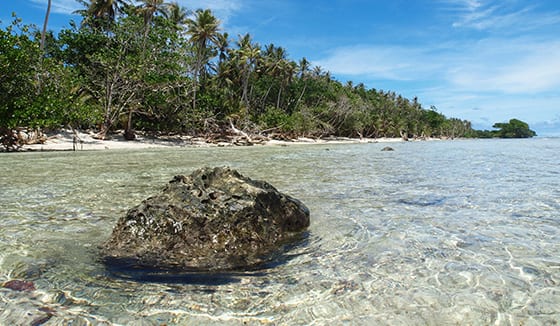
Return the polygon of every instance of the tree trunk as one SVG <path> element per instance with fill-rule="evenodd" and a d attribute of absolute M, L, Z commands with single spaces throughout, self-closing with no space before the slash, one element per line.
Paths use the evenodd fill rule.
<path fill-rule="evenodd" d="M 48 0 L 48 3 L 47 10 L 44 22 L 43 29 L 41 35 L 41 40 L 40 47 L 42 54 L 44 54 L 45 44 L 46 35 L 49 17 L 51 8 L 52 0 Z"/>
<path fill-rule="evenodd" d="M 203 51 L 197 50 L 197 56 L 194 70 L 193 75 L 193 90 L 192 107 L 193 111 L 196 111 L 197 99 L 197 92 L 200 85 L 200 72 L 202 64 L 202 58 L 201 60 L 202 52 Z"/>
<path fill-rule="evenodd" d="M 305 82 L 304 87 L 301 93 L 296 102 L 296 104 L 294 110 L 298 111 L 297 110 L 299 106 L 299 102 L 300 103 L 306 91 L 307 86 L 307 82 L 306 84 Z"/>
<path fill-rule="evenodd" d="M 278 93 L 277 98 L 276 108 L 279 109 L 280 109 L 280 105 L 282 93 L 283 85 L 280 85 Z"/>
<path fill-rule="evenodd" d="M 127 122 L 124 134 L 124 138 L 127 140 L 135 140 L 135 134 L 132 127 L 132 118 L 134 110 L 133 109 L 129 109 Z"/>
<path fill-rule="evenodd" d="M 245 106 L 245 112 L 248 115 L 250 111 L 249 105 L 250 107 L 249 98 L 249 88 L 248 90 L 249 85 L 250 71 L 246 71 L 243 82 L 242 99 L 242 101 Z"/>
<path fill-rule="evenodd" d="M 264 96 L 263 95 L 262 103 L 262 107 L 261 112 L 266 112 L 266 103 L 267 99 L 272 87 L 272 85 L 270 85 L 267 90 Z"/>
<path fill-rule="evenodd" d="M 105 110 L 103 124 L 100 131 L 93 137 L 97 139 L 105 140 L 107 134 L 111 128 L 113 123 L 112 112 L 113 83 L 109 80 L 109 76 L 106 76 L 105 95 Z"/>

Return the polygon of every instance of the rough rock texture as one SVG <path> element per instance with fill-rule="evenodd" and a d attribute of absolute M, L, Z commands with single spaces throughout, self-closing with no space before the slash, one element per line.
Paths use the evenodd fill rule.
<path fill-rule="evenodd" d="M 131 209 L 118 221 L 109 240 L 102 245 L 101 251 L 106 260 L 149 267 L 206 270 L 219 270 L 251 267 L 266 261 L 268 256 L 276 251 L 309 226 L 309 211 L 300 201 L 279 192 L 267 182 L 252 180 L 228 168 L 204 168 L 194 172 L 189 176 L 179 175 L 174 177 L 160 194 L 151 197 Z"/>

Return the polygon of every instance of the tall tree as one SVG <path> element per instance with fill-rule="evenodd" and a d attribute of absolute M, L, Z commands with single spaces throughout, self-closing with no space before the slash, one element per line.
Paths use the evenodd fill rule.
<path fill-rule="evenodd" d="M 180 27 L 185 24 L 187 23 L 188 19 L 189 11 L 184 7 L 183 7 L 176 2 L 171 2 L 167 7 L 164 13 L 163 13 L 166 18 L 172 22 L 175 26 Z"/>
<path fill-rule="evenodd" d="M 269 73 L 277 80 L 278 84 L 278 91 L 276 101 L 276 108 L 280 108 L 281 104 L 282 94 L 285 88 L 290 82 L 294 72 L 295 68 L 294 64 L 287 58 L 287 54 L 286 50 L 282 47 L 278 47 L 271 44 L 266 47 L 265 54 L 266 68 Z"/>
<path fill-rule="evenodd" d="M 250 109 L 249 94 L 249 82 L 252 72 L 254 71 L 257 64 L 257 61 L 260 56 L 260 46 L 252 41 L 250 34 L 245 34 L 244 36 L 240 36 L 240 38 L 237 44 L 238 46 L 237 54 L 236 58 L 241 69 L 242 83 L 242 93 L 241 100 L 247 113 Z"/>
<path fill-rule="evenodd" d="M 115 20 L 118 13 L 122 11 L 123 7 L 130 5 L 129 0 L 77 0 L 81 3 L 86 6 L 86 9 L 77 11 L 79 13 L 84 17 L 82 24 L 97 28 L 108 30 L 110 26 Z"/>
<path fill-rule="evenodd" d="M 122 0 L 91 0 L 90 5 L 88 9 L 91 14 L 96 18 L 107 18 L 110 20 L 114 20 L 118 12 L 120 12 L 122 5 L 126 4 L 126 1 Z"/>
<path fill-rule="evenodd" d="M 219 29 L 220 22 L 209 9 L 203 10 L 198 9 L 195 13 L 194 19 L 188 19 L 187 24 L 188 28 L 187 32 L 190 37 L 190 42 L 193 46 L 195 50 L 195 65 L 193 73 L 194 84 L 193 95 L 193 109 L 196 109 L 197 91 L 201 85 L 205 70 L 204 68 L 209 61 L 210 57 L 209 45 L 216 42 Z"/>
<path fill-rule="evenodd" d="M 311 66 L 311 63 L 304 57 L 299 61 L 298 66 L 298 72 L 299 78 L 303 79 L 309 74 Z"/>
<path fill-rule="evenodd" d="M 303 82 L 303 87 L 295 105 L 295 109 L 297 109 L 301 101 L 304 96 L 307 89 L 307 84 L 308 76 L 310 72 L 311 64 L 304 56 L 299 62 L 297 65 L 299 80 Z"/>
<path fill-rule="evenodd" d="M 128 16 L 114 23 L 112 37 L 108 38 L 108 44 L 90 55 L 90 64 L 87 65 L 85 73 L 90 81 L 89 90 L 93 98 L 97 100 L 103 111 L 103 120 L 101 129 L 97 136 L 102 139 L 118 122 L 122 115 L 128 112 L 131 118 L 131 112 L 137 109 L 143 96 L 143 82 L 142 78 L 147 68 L 142 64 L 149 62 L 139 54 L 143 54 L 142 34 L 143 25 L 138 16 Z M 125 129 L 130 129 L 128 124 Z"/>
<path fill-rule="evenodd" d="M 158 13 L 164 15 L 166 14 L 168 9 L 169 9 L 170 5 L 163 0 L 141 0 L 142 4 L 137 7 L 138 10 L 142 15 L 144 19 L 145 37 L 148 35 L 153 17 Z"/>
<path fill-rule="evenodd" d="M 227 55 L 229 46 L 229 34 L 227 33 L 218 33 L 216 40 L 216 46 L 218 50 L 218 55 L 219 63 L 223 62 L 227 59 Z"/>

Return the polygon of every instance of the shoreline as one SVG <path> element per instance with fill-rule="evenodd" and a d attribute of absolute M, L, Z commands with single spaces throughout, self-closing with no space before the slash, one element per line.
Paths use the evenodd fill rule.
<path fill-rule="evenodd" d="M 96 139 L 93 133 L 79 132 L 74 133 L 68 130 L 60 130 L 60 131 L 46 134 L 47 138 L 43 143 L 30 144 L 22 146 L 17 152 L 73 151 L 119 150 L 165 148 L 201 148 L 224 147 L 267 146 L 286 146 L 305 145 L 328 144 L 354 144 L 377 143 L 388 143 L 407 142 L 401 138 L 356 138 L 336 137 L 322 138 L 318 139 L 302 137 L 289 140 L 276 140 L 274 139 L 245 144 L 234 141 L 228 142 L 224 141 L 214 142 L 209 141 L 203 138 L 190 136 L 171 136 L 151 137 L 143 135 L 137 135 L 136 140 L 125 140 L 121 133 L 114 134 L 108 139 L 104 140 Z M 440 140 L 438 139 L 428 139 L 424 140 L 409 140 L 412 141 L 423 141 Z"/>

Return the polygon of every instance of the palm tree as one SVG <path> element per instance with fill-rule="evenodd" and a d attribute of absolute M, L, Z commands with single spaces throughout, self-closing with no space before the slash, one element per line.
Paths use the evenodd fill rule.
<path fill-rule="evenodd" d="M 163 0 L 141 0 L 142 4 L 137 7 L 138 10 L 142 15 L 144 19 L 144 23 L 145 33 L 144 37 L 147 37 L 150 29 L 151 22 L 154 16 L 159 13 L 159 14 L 166 15 L 168 8 L 171 6 Z"/>
<path fill-rule="evenodd" d="M 187 32 L 190 37 L 189 41 L 193 45 L 196 52 L 195 65 L 193 75 L 194 73 L 193 105 L 193 109 L 196 107 L 197 90 L 201 83 L 201 77 L 205 75 L 203 69 L 208 62 L 210 58 L 209 43 L 216 43 L 218 34 L 220 21 L 215 17 L 209 9 L 203 10 L 200 9 L 196 11 L 194 19 L 189 19 L 186 21 L 188 28 Z"/>
<path fill-rule="evenodd" d="M 318 66 L 314 66 L 313 70 L 312 71 L 312 77 L 318 79 L 324 79 L 328 82 L 332 81 L 331 80 L 331 73 L 328 71 L 324 71 L 322 67 Z"/>
<path fill-rule="evenodd" d="M 298 72 L 299 78 L 303 83 L 303 88 L 297 100 L 295 105 L 295 109 L 297 109 L 306 91 L 308 84 L 308 76 L 311 70 L 311 64 L 304 56 L 299 62 L 297 65 Z"/>
<path fill-rule="evenodd" d="M 121 12 L 123 7 L 129 5 L 129 0 L 90 0 L 89 2 L 86 0 L 77 0 L 88 8 L 87 9 L 75 11 L 84 17 L 82 24 L 97 28 L 103 28 L 108 29 L 108 26 L 115 21 L 117 13 Z"/>
<path fill-rule="evenodd" d="M 248 111 L 250 106 L 249 101 L 249 94 L 248 90 L 250 75 L 257 65 L 257 61 L 260 56 L 260 46 L 257 44 L 252 42 L 250 34 L 245 34 L 244 36 L 240 36 L 238 43 L 237 41 L 238 49 L 236 52 L 236 56 L 241 68 L 242 82 L 242 94 L 241 99 L 244 104 L 246 110 Z"/>
<path fill-rule="evenodd" d="M 267 47 L 265 53 L 265 57 L 267 61 L 267 69 L 272 76 L 276 78 L 279 82 L 276 104 L 276 108 L 280 108 L 282 94 L 285 88 L 290 82 L 292 77 L 295 70 L 295 64 L 288 59 L 286 50 L 282 47 L 277 47 L 272 44 Z"/>
<path fill-rule="evenodd" d="M 220 63 L 226 60 L 229 46 L 229 34 L 227 33 L 218 33 L 216 40 L 216 46 L 219 54 L 218 58 Z"/>
<path fill-rule="evenodd" d="M 126 4 L 126 0 L 92 0 L 89 9 L 90 13 L 96 18 L 106 18 L 114 22 L 116 16 L 121 10 L 121 6 Z"/>
<path fill-rule="evenodd" d="M 304 56 L 299 62 L 298 67 L 298 71 L 299 77 L 300 79 L 304 79 L 308 74 L 310 71 L 311 64 L 310 63 Z"/>
<path fill-rule="evenodd" d="M 190 13 L 187 9 L 183 7 L 176 2 L 171 2 L 173 3 L 169 3 L 166 9 L 163 13 L 164 16 L 169 20 L 176 26 L 179 27 L 187 23 L 188 17 Z"/>

